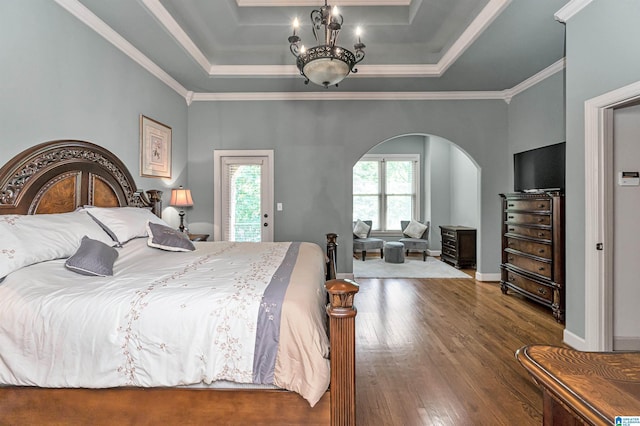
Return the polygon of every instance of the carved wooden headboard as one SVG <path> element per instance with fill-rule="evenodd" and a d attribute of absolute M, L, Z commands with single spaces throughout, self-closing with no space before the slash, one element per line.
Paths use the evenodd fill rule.
<path fill-rule="evenodd" d="M 104 148 L 89 142 L 73 140 L 59 140 L 36 145 L 22 152 L 5 164 L 0 170 L 0 214 L 33 214 L 70 212 L 83 205 L 91 205 L 103 207 L 133 206 L 150 207 L 156 215 L 160 216 L 162 208 L 161 191 L 153 190 L 147 191 L 147 195 L 137 189 L 134 179 L 123 163 L 112 153 Z"/>

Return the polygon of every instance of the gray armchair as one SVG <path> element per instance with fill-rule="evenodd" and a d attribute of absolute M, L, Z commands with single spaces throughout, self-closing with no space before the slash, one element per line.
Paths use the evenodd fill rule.
<path fill-rule="evenodd" d="M 428 245 L 428 238 L 430 227 L 430 220 L 422 223 L 427 226 L 426 230 L 422 234 L 421 238 L 412 238 L 404 234 L 402 238 L 398 241 L 404 244 L 406 252 L 406 255 L 408 255 L 410 250 L 417 250 L 422 251 L 423 255 L 423 261 L 426 261 Z M 403 232 L 410 222 L 408 221 L 401 221 L 401 228 Z"/>
<path fill-rule="evenodd" d="M 371 238 L 369 237 L 371 230 L 370 228 L 368 232 L 366 238 L 359 238 L 354 233 L 353 238 L 353 252 L 361 252 L 361 260 L 365 262 L 367 250 L 374 250 L 379 249 L 380 251 L 381 258 L 385 257 L 384 256 L 384 240 L 376 238 Z M 371 228 L 372 224 L 372 220 L 365 220 L 361 222 L 365 222 Z M 354 227 L 356 222 L 353 222 Z"/>

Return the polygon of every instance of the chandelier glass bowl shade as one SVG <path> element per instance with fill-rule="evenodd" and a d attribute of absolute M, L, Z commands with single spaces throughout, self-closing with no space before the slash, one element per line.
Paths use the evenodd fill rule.
<path fill-rule="evenodd" d="M 310 15 L 312 26 L 313 34 L 318 45 L 307 49 L 301 44 L 302 40 L 297 34 L 299 22 L 296 17 L 293 26 L 293 34 L 288 38 L 291 52 L 297 59 L 296 64 L 301 74 L 306 78 L 305 85 L 310 81 L 326 88 L 331 85 L 336 85 L 351 73 L 357 73 L 356 65 L 365 58 L 364 50 L 365 46 L 360 39 L 360 29 L 355 30 L 359 41 L 354 45 L 354 53 L 336 44 L 343 22 L 343 18 L 336 7 L 328 6 L 326 0 L 324 6 L 313 10 Z"/>

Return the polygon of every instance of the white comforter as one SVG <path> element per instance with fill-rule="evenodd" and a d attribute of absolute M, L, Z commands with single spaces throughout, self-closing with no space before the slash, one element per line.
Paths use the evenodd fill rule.
<path fill-rule="evenodd" d="M 114 276 L 102 278 L 81 276 L 64 268 L 64 260 L 49 261 L 27 267 L 10 274 L 0 284 L 0 384 L 56 387 L 177 386 L 225 380 L 251 384 L 257 315 L 264 290 L 286 253 L 289 243 L 244 243 L 212 242 L 196 243 L 197 250 L 189 253 L 166 252 L 146 247 L 146 239 L 138 239 L 125 244 L 114 266 Z M 328 343 L 325 330 L 324 309 L 323 252 L 316 244 L 301 243 L 299 257 L 312 256 L 306 268 L 296 264 L 282 309 L 281 332 L 274 384 L 298 392 L 314 406 L 327 388 L 329 380 Z"/>

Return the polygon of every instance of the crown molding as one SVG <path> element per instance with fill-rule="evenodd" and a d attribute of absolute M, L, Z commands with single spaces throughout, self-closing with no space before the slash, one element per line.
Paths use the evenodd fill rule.
<path fill-rule="evenodd" d="M 141 52 L 83 5 L 76 0 L 56 0 L 54 1 L 109 42 L 153 75 L 186 99 L 189 93 L 187 89 Z"/>
<path fill-rule="evenodd" d="M 169 12 L 164 7 L 159 0 L 142 0 L 142 2 L 147 8 L 160 22 L 197 63 L 206 71 L 210 69 L 211 65 L 206 57 L 202 52 L 186 33 Z"/>
<path fill-rule="evenodd" d="M 489 2 L 436 64 L 360 65 L 358 75 L 360 77 L 440 77 L 464 52 L 513 0 L 490 0 Z M 299 76 L 299 72 L 292 66 L 256 65 L 212 65 L 202 52 L 161 4 L 160 0 L 141 0 L 146 7 L 174 38 L 194 59 L 204 70 L 210 76 L 279 77 L 290 77 Z M 370 0 L 351 1 L 354 3 L 360 3 L 364 5 L 373 5 Z M 290 5 L 295 2 L 282 1 L 283 5 Z M 274 2 L 267 0 L 262 0 L 265 4 Z M 254 2 L 261 3 L 261 0 L 250 0 Z M 341 7 L 347 4 L 341 2 Z"/>
<path fill-rule="evenodd" d="M 328 100 L 337 101 L 341 100 L 350 101 L 388 100 L 392 101 L 403 100 L 475 100 L 504 100 L 504 95 L 502 91 L 480 91 L 476 92 L 470 91 L 448 92 L 337 92 L 320 91 L 316 92 L 248 92 L 222 93 L 194 93 L 192 101 L 280 101 L 284 100 L 295 101 L 307 101 Z"/>
<path fill-rule="evenodd" d="M 491 0 L 483 9 L 451 47 L 443 56 L 437 64 L 439 68 L 440 76 L 465 52 L 482 33 L 502 12 L 510 4 L 512 0 Z"/>
<path fill-rule="evenodd" d="M 571 0 L 564 6 L 554 14 L 554 18 L 558 21 L 562 23 L 566 23 L 570 19 L 593 1 L 594 0 Z"/>
<path fill-rule="evenodd" d="M 188 106 L 195 101 L 249 101 L 272 100 L 442 100 L 502 100 L 509 103 L 513 97 L 566 67 L 564 58 L 510 89 L 500 91 L 414 92 L 285 92 L 196 93 L 188 90 L 77 0 L 54 0 L 62 7 L 184 98 Z M 254 66 L 234 65 L 210 65 L 204 56 L 160 3 L 159 0 L 142 0 L 154 15 L 172 28 L 172 34 L 183 39 L 181 43 L 211 76 L 257 77 L 287 77 L 298 76 L 299 72 L 294 65 L 258 65 Z M 443 72 L 442 60 L 437 64 L 363 65 L 353 77 L 411 77 L 440 76 Z M 455 44 L 459 53 L 452 53 L 448 61 L 454 61 L 505 8 L 512 0 L 492 0 Z M 453 48 L 444 56 L 449 55 Z M 582 0 L 587 3 L 592 0 Z"/>
<path fill-rule="evenodd" d="M 565 69 L 566 65 L 566 59 L 562 58 L 551 65 L 510 89 L 503 91 L 505 100 L 508 104 L 513 97 L 521 93 L 551 76 Z"/>

